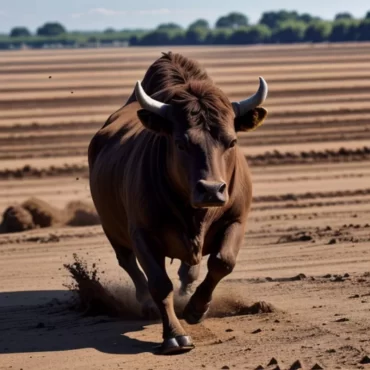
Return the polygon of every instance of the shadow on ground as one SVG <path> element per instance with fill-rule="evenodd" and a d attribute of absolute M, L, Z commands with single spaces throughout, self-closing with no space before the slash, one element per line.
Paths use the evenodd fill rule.
<path fill-rule="evenodd" d="M 114 354 L 135 354 L 153 351 L 153 348 L 157 343 L 130 338 L 128 333 L 145 330 L 145 325 L 153 324 L 153 321 L 128 321 L 110 318 L 106 316 L 84 317 L 69 309 L 69 300 L 71 292 L 60 290 L 36 291 L 6 292 L 0 293 L 0 342 L 0 354 L 9 353 L 39 352 L 73 350 L 83 348 L 94 348 L 102 352 Z M 162 339 L 158 331 L 158 342 Z"/>

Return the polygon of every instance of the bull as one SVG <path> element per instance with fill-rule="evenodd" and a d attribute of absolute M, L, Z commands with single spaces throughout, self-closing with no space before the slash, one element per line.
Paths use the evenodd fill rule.
<path fill-rule="evenodd" d="M 119 264 L 128 274 L 135 285 L 136 297 L 144 313 L 159 313 L 163 327 L 162 334 L 163 340 L 158 349 L 159 355 L 185 352 L 194 348 L 193 340 L 185 331 L 175 313 L 173 285 L 166 272 L 165 258 L 181 260 L 178 272 L 180 283 L 180 293 L 190 296 L 183 312 L 183 318 L 189 324 L 195 324 L 204 320 L 210 307 L 213 292 L 220 281 L 233 271 L 246 229 L 247 218 L 251 207 L 252 193 L 251 176 L 246 159 L 237 143 L 237 133 L 250 131 L 262 124 L 267 115 L 267 110 L 261 106 L 267 96 L 267 83 L 260 77 L 258 91 L 246 99 L 238 102 L 230 102 L 225 93 L 216 86 L 207 73 L 196 61 L 177 53 L 165 53 L 150 65 L 142 81 L 137 82 L 131 95 L 125 104 L 108 118 L 105 123 L 92 138 L 88 150 L 90 192 L 105 234 L 115 252 Z M 195 289 L 191 288 L 199 276 L 202 256 L 208 256 L 206 277 Z"/>

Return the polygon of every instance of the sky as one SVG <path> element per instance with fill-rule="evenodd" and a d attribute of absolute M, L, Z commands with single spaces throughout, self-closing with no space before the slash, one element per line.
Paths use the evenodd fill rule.
<path fill-rule="evenodd" d="M 186 27 L 195 19 L 204 18 L 213 26 L 218 17 L 232 11 L 242 12 L 248 16 L 251 23 L 257 22 L 264 11 L 278 10 L 282 9 L 295 10 L 300 13 L 307 12 L 313 15 L 317 15 L 325 19 L 332 19 L 337 12 L 348 11 L 358 18 L 363 17 L 370 8 L 370 2 L 361 0 L 344 1 L 340 0 L 333 1 L 313 0 L 306 1 L 288 0 L 258 0 L 254 2 L 243 0 L 188 0 L 184 1 L 166 0 L 77 0 L 0 0 L 0 33 L 8 33 L 14 26 L 27 26 L 31 32 L 35 32 L 37 28 L 47 21 L 56 21 L 61 23 L 70 31 L 79 30 L 83 31 L 98 30 L 103 30 L 111 27 L 116 29 L 139 28 L 154 28 L 161 23 L 174 22 Z"/>

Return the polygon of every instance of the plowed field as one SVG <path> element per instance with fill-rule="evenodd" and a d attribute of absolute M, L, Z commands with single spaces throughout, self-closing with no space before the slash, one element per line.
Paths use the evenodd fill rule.
<path fill-rule="evenodd" d="M 77 253 L 91 265 L 97 263 L 105 286 L 130 290 L 132 283 L 118 265 L 114 254 L 99 225 L 74 227 L 63 224 L 21 232 L 0 234 L 0 369 L 274 369 L 370 369 L 370 44 L 357 44 L 230 47 L 177 47 L 172 49 L 201 62 L 214 80 L 232 100 L 241 99 L 254 92 L 258 85 L 258 76 L 263 76 L 270 86 L 266 105 L 269 115 L 264 125 L 254 132 L 240 135 L 239 144 L 243 147 L 252 171 L 254 187 L 254 200 L 247 233 L 235 270 L 217 287 L 214 304 L 224 315 L 208 317 L 202 324 L 187 327 L 197 346 L 192 352 L 173 357 L 155 356 L 151 348 L 161 341 L 161 323 L 141 320 L 114 319 L 108 316 L 84 316 L 69 309 L 70 291 L 64 286 L 72 281 L 63 264 L 73 262 L 73 253 Z M 113 49 L 14 51 L 0 54 L 0 213 L 13 204 L 35 197 L 47 202 L 61 212 L 68 203 L 75 200 L 91 203 L 87 175 L 87 146 L 92 136 L 109 115 L 125 103 L 137 80 L 142 79 L 146 68 L 168 48 L 119 48 Z M 274 307 L 274 312 L 234 316 L 228 303 L 239 299 L 252 304 L 263 300 Z M 176 288 L 178 284 L 176 271 L 179 265 L 176 259 L 168 270 Z M 207 270 L 203 261 L 201 280 Z"/>

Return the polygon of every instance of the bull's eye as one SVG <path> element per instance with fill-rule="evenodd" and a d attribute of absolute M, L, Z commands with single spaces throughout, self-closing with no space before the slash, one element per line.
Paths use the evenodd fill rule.
<path fill-rule="evenodd" d="M 236 139 L 235 139 L 231 141 L 229 145 L 229 148 L 232 148 L 236 145 L 237 141 Z"/>

